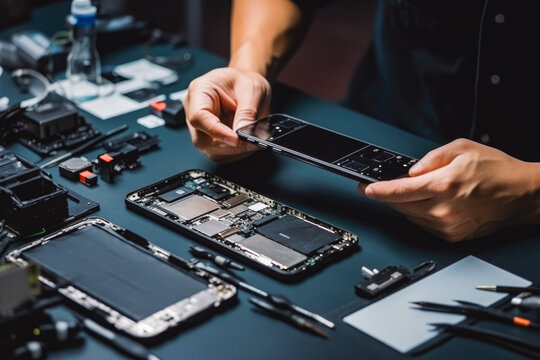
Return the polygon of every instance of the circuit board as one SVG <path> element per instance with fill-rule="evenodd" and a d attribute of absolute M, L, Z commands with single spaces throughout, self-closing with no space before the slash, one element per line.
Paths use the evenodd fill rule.
<path fill-rule="evenodd" d="M 231 182 L 200 170 L 190 170 L 128 194 L 126 200 L 127 207 L 182 232 L 215 245 L 242 260 L 255 263 L 282 275 L 299 275 L 348 251 L 358 247 L 357 236 Z"/>

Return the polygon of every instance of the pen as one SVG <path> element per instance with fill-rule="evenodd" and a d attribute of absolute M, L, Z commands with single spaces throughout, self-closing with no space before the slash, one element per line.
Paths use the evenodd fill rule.
<path fill-rule="evenodd" d="M 500 310 L 486 307 L 473 303 L 464 301 L 456 300 L 460 305 L 450 305 L 428 302 L 423 301 L 411 302 L 420 307 L 421 310 L 461 314 L 468 316 L 478 317 L 480 318 L 497 320 L 523 327 L 540 328 L 540 325 L 527 318 L 518 316 L 513 316 Z"/>
<path fill-rule="evenodd" d="M 531 293 L 540 295 L 540 287 L 518 287 L 510 286 L 488 285 L 479 285 L 481 286 L 476 286 L 476 289 L 480 290 L 497 292 L 510 293 L 530 292 Z"/>
<path fill-rule="evenodd" d="M 208 259 L 215 263 L 216 265 L 221 266 L 226 268 L 230 268 L 242 271 L 245 270 L 243 266 L 231 260 L 219 255 L 213 253 L 204 249 L 204 248 L 197 246 L 190 246 L 190 252 L 195 256 L 202 259 Z"/>
<path fill-rule="evenodd" d="M 128 128 L 128 124 L 124 124 L 96 137 L 90 140 L 84 144 L 71 151 L 52 160 L 40 166 L 42 169 L 50 167 L 55 165 L 71 157 L 81 154 L 92 147 L 94 145 L 108 138 L 118 134 L 124 131 Z"/>
<path fill-rule="evenodd" d="M 116 348 L 126 354 L 136 359 L 145 360 L 160 360 L 157 356 L 151 354 L 147 348 L 125 336 L 120 335 L 102 326 L 88 318 L 81 318 L 80 320 L 84 328 L 90 332 L 102 338 L 112 344 Z"/>
<path fill-rule="evenodd" d="M 269 313 L 275 315 L 280 318 L 285 320 L 290 323 L 300 328 L 311 332 L 315 334 L 324 338 L 328 338 L 328 335 L 323 331 L 308 321 L 290 311 L 280 309 L 269 303 L 265 301 L 255 298 L 250 298 L 249 301 L 253 304 L 259 308 L 264 310 Z"/>
<path fill-rule="evenodd" d="M 304 316 L 313 319 L 329 328 L 333 329 L 335 327 L 334 323 L 318 314 L 312 312 L 292 303 L 289 299 L 282 295 L 276 294 L 272 294 L 239 280 L 235 279 L 230 275 L 209 266 L 199 261 L 195 266 L 196 266 L 217 276 L 242 289 L 254 295 L 258 296 L 267 300 L 279 309 L 290 310 L 303 315 Z"/>

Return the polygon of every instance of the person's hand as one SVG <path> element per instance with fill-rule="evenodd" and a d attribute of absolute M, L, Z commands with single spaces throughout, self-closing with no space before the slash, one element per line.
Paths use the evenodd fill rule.
<path fill-rule="evenodd" d="M 409 170 L 410 177 L 358 186 L 360 191 L 370 198 L 385 202 L 405 215 L 408 219 L 445 240 L 453 242 L 485 235 L 511 224 L 537 221 L 538 211 L 540 207 L 537 197 L 540 190 L 538 168 L 538 164 L 523 162 L 496 149 L 463 139 L 459 139 L 428 153 Z"/>
<path fill-rule="evenodd" d="M 212 71 L 192 81 L 188 89 L 188 93 L 184 101 L 187 124 L 194 146 L 215 162 L 222 163 L 234 161 L 246 157 L 258 149 L 255 145 L 240 140 L 235 131 L 239 128 L 268 115 L 271 91 L 269 82 L 260 73 L 243 71 L 232 68 L 221 68 Z"/>

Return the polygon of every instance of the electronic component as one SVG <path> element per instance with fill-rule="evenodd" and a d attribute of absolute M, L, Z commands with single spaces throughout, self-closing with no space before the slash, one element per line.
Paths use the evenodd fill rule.
<path fill-rule="evenodd" d="M 364 267 L 362 268 L 364 276 L 368 279 L 363 282 L 354 286 L 357 292 L 368 297 L 375 297 L 385 292 L 389 291 L 406 282 L 409 281 L 410 270 L 402 266 L 389 266 L 379 272 L 377 269 L 371 270 Z"/>
<path fill-rule="evenodd" d="M 169 203 L 185 197 L 194 193 L 195 191 L 186 187 L 181 187 L 176 189 L 175 189 L 159 195 L 158 198 Z"/>
<path fill-rule="evenodd" d="M 42 156 L 46 156 L 63 149 L 70 149 L 76 147 L 93 138 L 101 134 L 98 130 L 94 129 L 78 112 L 74 106 L 66 102 L 49 102 L 41 103 L 32 109 L 24 111 L 22 117 L 17 123 L 15 132 L 18 141 L 31 150 Z"/>
<path fill-rule="evenodd" d="M 158 147 L 160 141 L 157 135 L 152 136 L 147 133 L 143 131 L 138 131 L 131 134 L 112 140 L 108 141 L 104 143 L 104 148 L 109 152 L 116 152 L 121 150 L 127 145 L 131 145 L 137 148 L 139 155 Z"/>
<path fill-rule="evenodd" d="M 92 163 L 83 157 L 79 158 L 72 158 L 65 161 L 59 164 L 59 171 L 60 175 L 74 181 L 79 180 L 79 173 L 86 171 L 92 171 Z"/>
<path fill-rule="evenodd" d="M 141 163 L 138 150 L 135 146 L 127 144 L 120 151 L 109 154 L 110 153 L 101 154 L 97 159 L 95 163 L 99 169 L 102 180 L 113 183 L 115 175 L 120 173 L 125 169 L 133 169 L 139 166 Z"/>
<path fill-rule="evenodd" d="M 256 229 L 257 232 L 292 249 L 304 254 L 309 254 L 326 245 L 333 243 L 341 237 L 339 234 L 328 231 L 299 218 L 291 216 L 284 216 L 265 225 Z"/>
<path fill-rule="evenodd" d="M 195 226 L 192 228 L 194 229 L 201 232 L 206 235 L 212 237 L 221 232 L 228 229 L 230 227 L 229 226 L 218 221 L 219 220 L 210 219 L 210 220 Z"/>
<path fill-rule="evenodd" d="M 163 119 L 168 126 L 173 127 L 179 127 L 185 125 L 185 113 L 182 101 L 174 100 L 168 100 L 161 102 L 153 102 L 150 106 L 151 113 Z"/>
<path fill-rule="evenodd" d="M 0 204 L 0 218 L 5 220 L 6 227 L 17 234 L 24 237 L 38 235 L 61 225 L 66 221 L 70 221 L 83 216 L 99 209 L 99 204 L 89 200 L 53 182 L 51 175 L 17 154 L 5 150 L 0 155 Z"/>
<path fill-rule="evenodd" d="M 185 220 L 192 220 L 215 210 L 219 209 L 219 205 L 203 197 L 198 195 L 194 195 L 186 199 L 180 200 L 170 204 L 163 204 L 159 207 Z"/>
<path fill-rule="evenodd" d="M 362 272 L 366 280 L 354 286 L 358 294 L 369 298 L 376 297 L 382 294 L 390 292 L 404 284 L 409 283 L 418 279 L 435 270 L 437 266 L 435 262 L 430 260 L 420 264 L 411 270 L 406 267 L 401 265 L 397 266 L 389 266 L 380 271 L 376 269 L 371 270 L 364 266 L 362 268 Z"/>
<path fill-rule="evenodd" d="M 89 186 L 90 187 L 96 185 L 98 180 L 97 175 L 96 175 L 90 171 L 83 171 L 79 173 L 79 181 L 85 185 Z"/>
<path fill-rule="evenodd" d="M 230 194 L 228 189 L 218 185 L 214 185 L 216 186 L 206 187 L 199 189 L 199 192 L 215 200 L 221 200 L 228 196 Z"/>
<path fill-rule="evenodd" d="M 256 234 L 237 243 L 242 247 L 258 255 L 265 256 L 270 261 L 278 263 L 286 268 L 290 268 L 307 259 L 305 255 L 292 250 L 282 245 L 259 234 Z"/>
<path fill-rule="evenodd" d="M 240 205 L 229 209 L 227 210 L 230 212 L 234 215 L 238 215 L 242 213 L 243 213 L 249 209 L 247 207 L 243 205 Z"/>
<path fill-rule="evenodd" d="M 0 114 L 0 141 L 4 144 L 16 140 L 34 152 L 44 157 L 63 149 L 71 149 L 79 146 L 100 135 L 100 131 L 93 128 L 83 117 L 79 115 L 76 108 L 68 102 L 62 101 L 45 101 L 28 110 L 15 105 Z"/>
<path fill-rule="evenodd" d="M 200 170 L 190 170 L 128 194 L 125 199 L 128 208 L 135 210 L 171 227 L 184 234 L 189 234 L 207 245 L 224 251 L 224 255 L 238 259 L 279 278 L 290 280 L 295 279 L 349 251 L 357 248 L 357 239 L 355 235 L 295 210 L 236 184 Z"/>
<path fill-rule="evenodd" d="M 129 231 L 100 218 L 92 217 L 66 227 L 61 230 L 13 251 L 7 255 L 6 260 L 24 268 L 31 262 L 38 264 L 42 270 L 41 281 L 53 287 L 65 298 L 81 308 L 89 311 L 116 330 L 142 340 L 154 339 L 166 331 L 211 314 L 236 297 L 236 287 L 205 271 L 194 267 L 185 261 L 171 254 Z"/>
<path fill-rule="evenodd" d="M 249 199 L 249 198 L 247 195 L 240 193 L 231 198 L 224 201 L 223 204 L 227 207 L 233 207 L 242 203 Z"/>

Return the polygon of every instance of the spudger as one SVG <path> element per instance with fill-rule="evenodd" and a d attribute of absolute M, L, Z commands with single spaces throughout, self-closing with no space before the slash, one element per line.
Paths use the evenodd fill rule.
<path fill-rule="evenodd" d="M 245 270 L 243 266 L 229 259 L 206 250 L 198 246 L 190 246 L 190 252 L 196 257 L 203 259 L 208 259 L 215 263 L 216 265 L 237 270 L 243 271 Z"/>
<path fill-rule="evenodd" d="M 145 360 L 160 360 L 157 356 L 151 354 L 147 348 L 125 336 L 120 335 L 104 327 L 88 318 L 81 318 L 77 316 L 85 329 L 94 334 L 106 340 L 119 350 L 136 359 Z"/>
<path fill-rule="evenodd" d="M 276 316 L 304 330 L 306 330 L 324 338 L 328 338 L 328 335 L 322 330 L 315 326 L 315 325 L 289 310 L 280 309 L 270 303 L 253 297 L 248 300 L 254 305 L 268 313 Z"/>
<path fill-rule="evenodd" d="M 201 262 L 199 262 L 194 265 L 213 274 L 242 289 L 250 293 L 267 300 L 279 309 L 291 310 L 308 318 L 310 318 L 322 324 L 331 329 L 335 327 L 334 323 L 318 314 L 312 312 L 292 303 L 289 299 L 282 295 L 276 294 L 271 294 L 263 290 L 257 288 L 251 285 L 233 278 L 232 276 L 224 272 L 218 270 Z"/>
<path fill-rule="evenodd" d="M 96 137 L 90 140 L 84 144 L 73 150 L 50 161 L 40 166 L 40 168 L 44 169 L 55 165 L 71 157 L 81 154 L 96 144 L 108 138 L 118 134 L 124 131 L 128 128 L 128 124 L 124 124 Z"/>
<path fill-rule="evenodd" d="M 519 287 L 509 286 L 489 285 L 480 285 L 475 288 L 479 290 L 498 292 L 514 294 L 516 293 L 527 292 L 534 294 L 540 295 L 540 287 Z"/>

